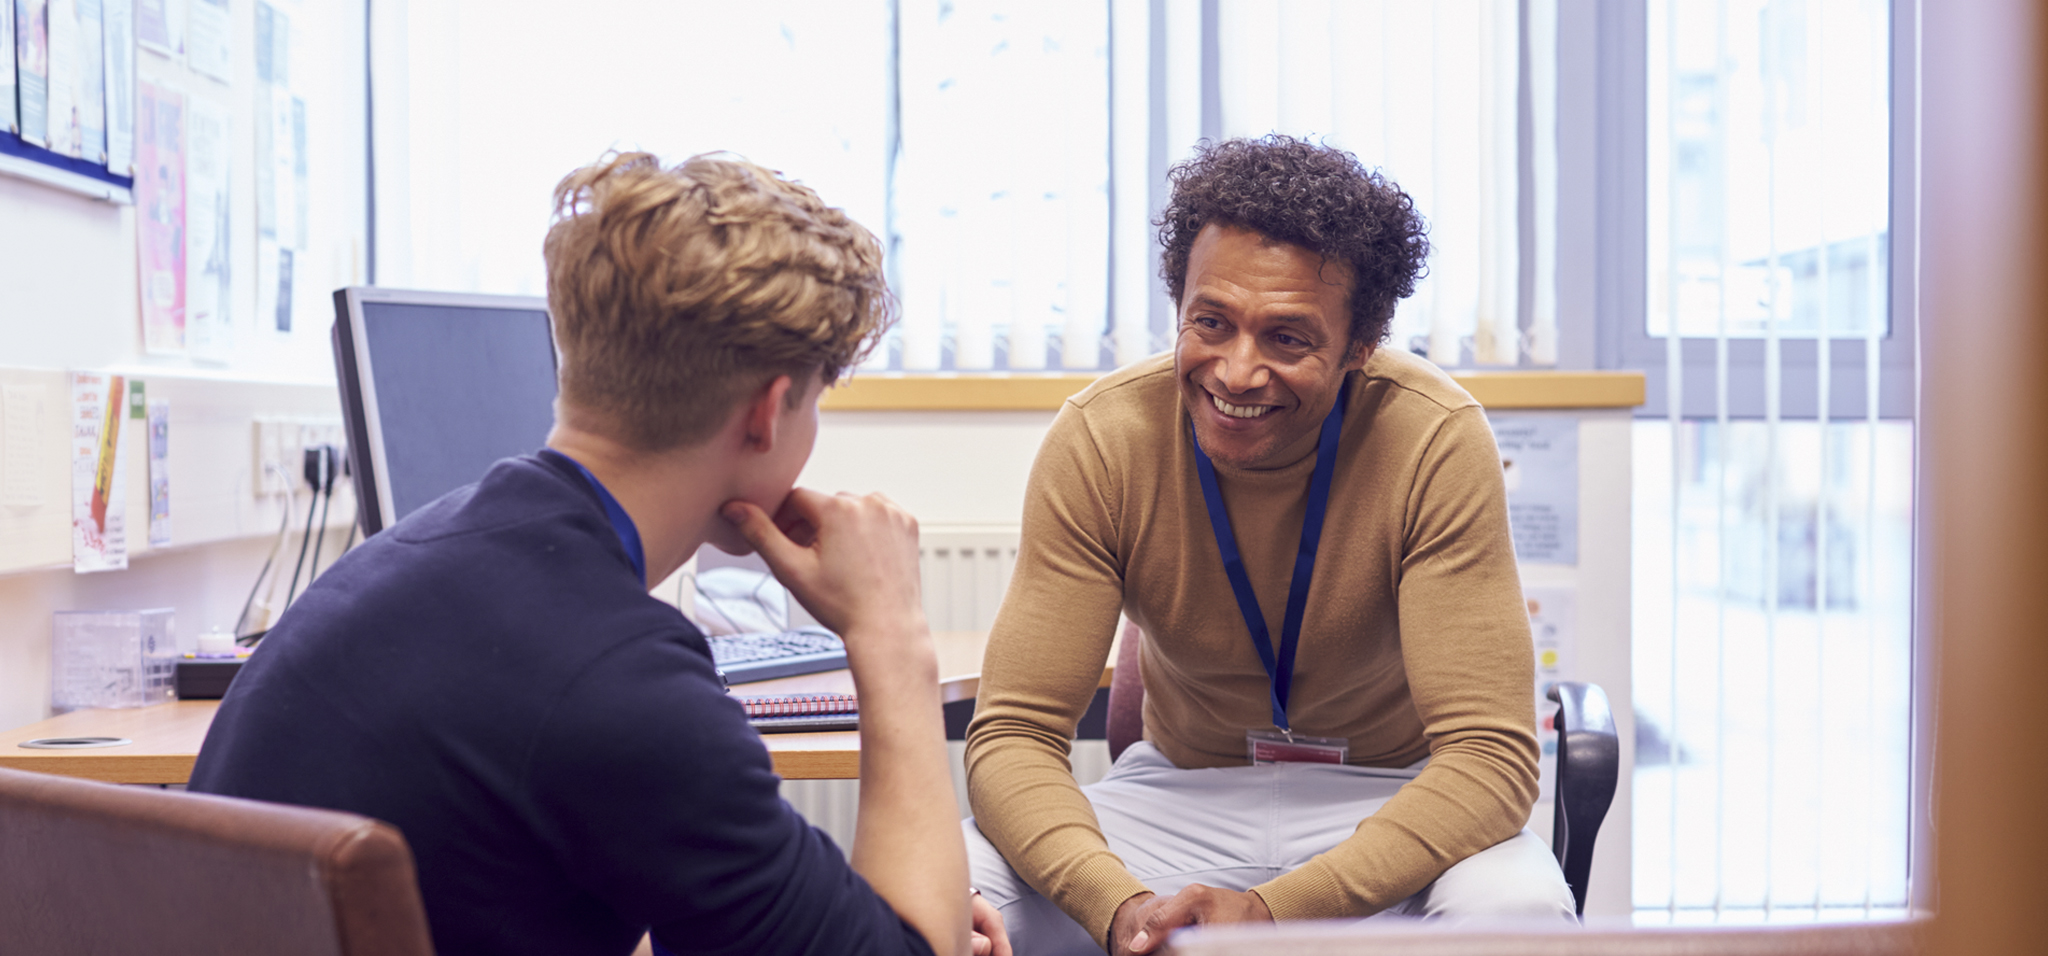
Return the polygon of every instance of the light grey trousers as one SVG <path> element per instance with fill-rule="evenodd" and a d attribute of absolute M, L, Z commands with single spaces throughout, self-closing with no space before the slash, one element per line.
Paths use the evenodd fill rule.
<path fill-rule="evenodd" d="M 1166 896 L 1195 883 L 1241 892 L 1297 868 L 1343 840 L 1419 772 L 1307 763 L 1182 770 L 1142 740 L 1127 749 L 1102 781 L 1084 788 L 1110 847 L 1138 879 L 1155 892 Z M 1526 830 L 1457 864 L 1412 896 L 1380 915 L 1462 919 L 1523 918 L 1575 919 L 1574 899 L 1548 846 Z M 1017 956 L 1096 956 L 1104 945 L 1022 880 L 969 818 L 963 823 L 973 884 L 1002 913 Z"/>

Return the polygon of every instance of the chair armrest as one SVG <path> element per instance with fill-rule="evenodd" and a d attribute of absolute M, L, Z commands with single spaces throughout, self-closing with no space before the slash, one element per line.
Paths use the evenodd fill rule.
<path fill-rule="evenodd" d="M 1578 910 L 1583 913 L 1594 844 L 1599 828 L 1611 805 L 1618 784 L 1619 744 L 1611 709 L 1604 691 L 1596 683 L 1558 682 L 1545 695 L 1561 706 L 1554 722 L 1558 736 L 1557 759 L 1558 772 L 1553 822 L 1553 849 L 1575 898 Z"/>

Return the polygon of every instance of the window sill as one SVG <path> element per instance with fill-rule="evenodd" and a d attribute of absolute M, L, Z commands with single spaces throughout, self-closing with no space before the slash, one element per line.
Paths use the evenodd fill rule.
<path fill-rule="evenodd" d="M 929 373 L 925 374 L 862 373 L 826 393 L 819 405 L 825 411 L 1055 411 L 1070 396 L 1083 390 L 1100 376 L 1090 373 Z M 1452 372 L 1452 377 L 1488 409 L 1553 409 L 1632 408 L 1645 402 L 1645 377 L 1640 371 L 1605 371 L 1502 370 Z"/>

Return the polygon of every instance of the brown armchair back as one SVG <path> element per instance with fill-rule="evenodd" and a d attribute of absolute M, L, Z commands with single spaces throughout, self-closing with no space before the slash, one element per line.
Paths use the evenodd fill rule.
<path fill-rule="evenodd" d="M 213 796 L 128 787 L 0 769 L 0 939 L 9 953 L 265 954 L 431 956 L 432 946 L 409 849 L 397 829 L 353 814 Z"/>

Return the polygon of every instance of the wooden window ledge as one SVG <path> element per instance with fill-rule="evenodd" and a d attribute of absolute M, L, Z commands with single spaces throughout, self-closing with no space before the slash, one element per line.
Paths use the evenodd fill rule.
<path fill-rule="evenodd" d="M 1096 380 L 1097 373 L 921 373 L 861 373 L 826 393 L 819 406 L 826 411 L 1056 411 L 1064 401 Z M 1645 401 L 1645 376 L 1639 371 L 1602 371 L 1503 370 L 1499 371 L 1453 371 L 1452 377 L 1486 407 L 1494 409 L 1559 409 L 1634 408 Z"/>

